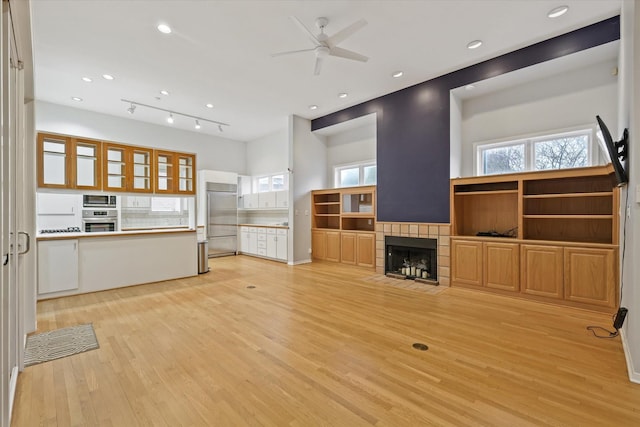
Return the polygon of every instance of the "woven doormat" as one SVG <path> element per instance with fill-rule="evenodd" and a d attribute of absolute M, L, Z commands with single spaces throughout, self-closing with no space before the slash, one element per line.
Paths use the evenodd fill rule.
<path fill-rule="evenodd" d="M 27 341 L 24 360 L 25 366 L 29 366 L 61 358 L 80 353 L 99 348 L 99 345 L 92 324 L 85 324 L 32 335 L 27 337 Z"/>

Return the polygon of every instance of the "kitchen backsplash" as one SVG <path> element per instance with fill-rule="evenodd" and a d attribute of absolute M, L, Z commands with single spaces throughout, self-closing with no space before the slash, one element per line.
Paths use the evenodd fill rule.
<path fill-rule="evenodd" d="M 182 226 L 189 226 L 189 212 L 185 211 L 179 214 L 175 213 L 167 213 L 151 212 L 150 210 L 130 209 L 123 208 L 121 212 L 121 229 L 134 228 L 148 228 L 159 227 Z"/>

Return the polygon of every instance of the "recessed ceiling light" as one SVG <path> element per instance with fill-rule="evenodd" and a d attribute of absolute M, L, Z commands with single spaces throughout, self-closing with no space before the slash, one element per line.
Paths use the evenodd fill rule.
<path fill-rule="evenodd" d="M 210 109 L 213 108 L 213 104 L 209 103 L 208 104 L 207 102 L 206 107 Z"/>
<path fill-rule="evenodd" d="M 172 30 L 168 25 L 164 24 L 159 24 L 157 27 L 158 31 L 159 31 L 165 34 L 169 34 L 173 31 Z"/>
<path fill-rule="evenodd" d="M 555 18 L 559 17 L 563 15 L 568 11 L 569 7 L 565 5 L 563 5 L 555 8 L 548 12 L 547 16 L 550 18 Z"/>
<path fill-rule="evenodd" d="M 314 110 L 318 109 L 318 106 L 317 105 L 311 105 L 308 107 L 310 110 Z"/>
<path fill-rule="evenodd" d="M 159 92 L 163 95 L 168 96 L 169 94 L 170 93 L 166 90 L 162 90 Z"/>
<path fill-rule="evenodd" d="M 470 49 L 475 49 L 481 46 L 483 42 L 480 40 L 475 40 L 468 43 L 467 48 Z"/>
<path fill-rule="evenodd" d="M 337 97 L 341 98 L 345 98 L 349 95 L 346 93 L 341 93 L 337 95 L 339 96 Z"/>
<path fill-rule="evenodd" d="M 114 80 L 114 77 L 112 75 L 108 74 L 103 74 L 102 77 L 107 80 Z"/>
<path fill-rule="evenodd" d="M 83 100 L 82 98 L 78 97 L 74 97 L 76 96 L 72 97 L 71 98 L 71 99 L 78 102 L 82 102 Z"/>
<path fill-rule="evenodd" d="M 403 71 L 397 71 L 392 74 L 392 77 L 397 78 L 403 76 Z"/>
<path fill-rule="evenodd" d="M 82 79 L 84 82 L 88 82 L 88 83 L 92 82 L 92 79 L 88 77 L 82 77 Z"/>
<path fill-rule="evenodd" d="M 465 86 L 465 89 L 468 90 L 472 90 L 476 87 L 472 84 L 469 84 Z"/>

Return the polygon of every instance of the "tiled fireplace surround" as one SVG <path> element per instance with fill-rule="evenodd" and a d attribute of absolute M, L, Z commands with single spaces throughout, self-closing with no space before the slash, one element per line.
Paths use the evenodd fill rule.
<path fill-rule="evenodd" d="M 450 280 L 450 244 L 449 240 L 450 232 L 450 224 L 416 223 L 393 222 L 376 222 L 376 272 L 384 275 L 385 249 L 385 236 L 412 237 L 437 239 L 438 273 L 438 281 L 440 285 L 449 286 Z"/>

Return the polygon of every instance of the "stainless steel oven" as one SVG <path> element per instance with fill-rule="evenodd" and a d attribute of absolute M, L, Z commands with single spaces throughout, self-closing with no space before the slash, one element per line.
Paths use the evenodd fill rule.
<path fill-rule="evenodd" d="M 113 209 L 106 209 L 104 210 L 83 210 L 82 215 L 82 231 L 87 232 L 113 232 L 117 231 L 117 211 Z"/>
<path fill-rule="evenodd" d="M 83 208 L 110 208 L 114 209 L 117 207 L 116 196 L 114 195 L 88 194 L 84 194 L 83 197 Z"/>

